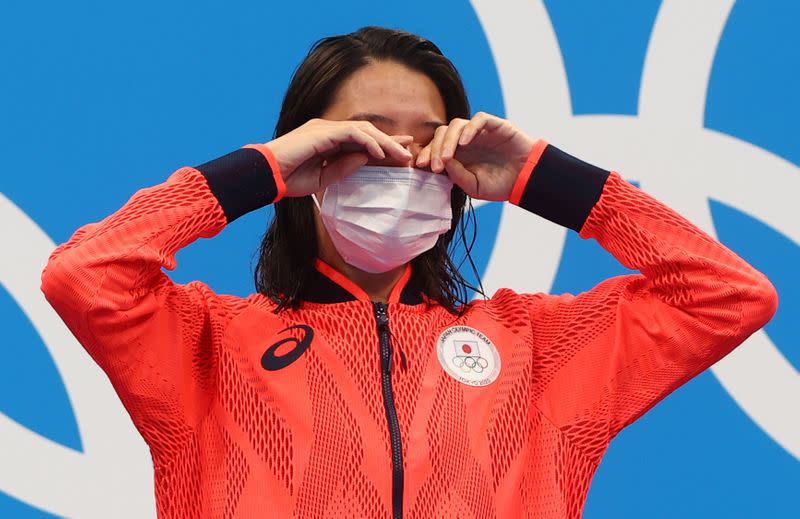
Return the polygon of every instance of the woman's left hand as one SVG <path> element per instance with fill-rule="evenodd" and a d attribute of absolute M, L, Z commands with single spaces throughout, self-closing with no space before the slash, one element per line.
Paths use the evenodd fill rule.
<path fill-rule="evenodd" d="M 435 173 L 446 171 L 451 180 L 473 198 L 496 201 L 508 200 L 518 175 L 531 151 L 535 141 L 506 120 L 483 112 L 478 112 L 469 120 L 457 118 L 437 129 L 431 142 L 420 151 L 416 163 L 416 167 L 429 167 Z"/>

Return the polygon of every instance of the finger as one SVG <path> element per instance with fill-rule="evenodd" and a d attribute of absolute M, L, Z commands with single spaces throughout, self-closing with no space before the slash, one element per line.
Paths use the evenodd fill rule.
<path fill-rule="evenodd" d="M 474 174 L 464 167 L 462 163 L 456 159 L 450 159 L 445 164 L 445 168 L 449 177 L 453 183 L 457 185 L 466 193 L 470 196 L 477 197 L 479 189 L 479 183 L 477 178 Z"/>
<path fill-rule="evenodd" d="M 345 127 L 344 134 L 344 142 L 348 141 L 357 143 L 363 146 L 369 153 L 369 154 L 378 159 L 384 159 L 386 155 L 380 143 L 370 134 L 358 128 L 350 126 L 352 127 Z"/>
<path fill-rule="evenodd" d="M 427 167 L 430 161 L 431 151 L 431 147 L 429 143 L 419 152 L 416 163 L 416 167 Z"/>
<path fill-rule="evenodd" d="M 445 163 L 454 157 L 456 148 L 463 130 L 469 121 L 462 119 L 454 119 L 450 124 L 444 137 L 441 153 L 441 158 Z"/>
<path fill-rule="evenodd" d="M 402 146 L 406 147 L 413 143 L 414 137 L 410 135 L 394 135 L 389 138 L 397 142 Z"/>
<path fill-rule="evenodd" d="M 414 147 L 414 137 L 409 135 L 394 135 L 389 137 L 395 141 L 399 143 L 403 148 L 409 152 L 408 158 L 404 157 L 400 160 L 404 163 L 408 162 L 409 157 L 412 161 L 415 160 L 413 145 Z"/>
<path fill-rule="evenodd" d="M 360 129 L 374 138 L 379 143 L 381 147 L 387 154 L 396 159 L 403 160 L 407 160 L 411 158 L 411 153 L 406 146 L 391 136 L 383 132 L 371 123 L 367 122 L 362 124 Z M 413 136 L 397 136 L 405 139 L 410 138 L 413 142 Z"/>
<path fill-rule="evenodd" d="M 351 174 L 368 162 L 369 156 L 363 152 L 354 152 L 340 155 L 333 159 L 328 161 L 322 169 L 320 175 L 320 190 L 342 178 Z"/>
<path fill-rule="evenodd" d="M 439 173 L 444 170 L 444 165 L 441 159 L 441 152 L 443 141 L 447 131 L 448 127 L 447 125 L 442 125 L 437 128 L 434 134 L 434 137 L 429 145 L 431 149 L 430 158 L 430 165 L 432 172 Z"/>
<path fill-rule="evenodd" d="M 504 120 L 496 116 L 483 112 L 477 112 L 462 131 L 459 141 L 459 145 L 468 145 L 479 132 L 484 129 L 491 131 L 498 129 L 504 124 Z"/>
<path fill-rule="evenodd" d="M 349 153 L 361 151 L 366 151 L 364 145 L 354 140 L 350 140 L 338 144 L 334 143 L 330 149 L 316 153 L 323 157 L 327 157 L 344 153 Z M 402 146 L 406 148 L 412 144 L 413 144 L 413 136 L 391 136 L 391 139 L 397 142 Z"/>

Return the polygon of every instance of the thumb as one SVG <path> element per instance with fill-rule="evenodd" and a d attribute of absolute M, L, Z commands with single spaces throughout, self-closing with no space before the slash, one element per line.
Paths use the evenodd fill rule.
<path fill-rule="evenodd" d="M 361 152 L 355 152 L 338 155 L 335 159 L 328 161 L 322 169 L 320 176 L 320 187 L 324 188 L 342 178 L 351 174 L 361 167 L 365 165 L 369 159 L 368 154 Z"/>
<path fill-rule="evenodd" d="M 445 169 L 451 181 L 462 189 L 466 193 L 472 197 L 478 198 L 478 190 L 479 184 L 476 175 L 465 167 L 460 161 L 454 158 L 451 158 L 445 162 Z"/>

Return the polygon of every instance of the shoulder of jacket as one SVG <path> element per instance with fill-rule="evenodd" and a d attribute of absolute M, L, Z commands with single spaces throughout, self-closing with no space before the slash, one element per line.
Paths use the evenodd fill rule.
<path fill-rule="evenodd" d="M 541 292 L 530 293 L 518 292 L 510 288 L 504 287 L 498 289 L 487 301 L 489 304 L 494 303 L 504 304 L 510 301 L 522 301 L 524 300 L 529 302 L 538 301 L 544 301 L 554 296 Z"/>
<path fill-rule="evenodd" d="M 269 311 L 274 310 L 276 304 L 267 298 L 260 294 L 254 293 L 244 297 L 236 295 L 219 293 L 215 291 L 204 282 L 195 280 L 189 282 L 182 286 L 194 291 L 204 300 L 207 311 L 213 319 L 224 321 L 228 321 L 241 314 L 249 308 L 254 307 L 265 309 Z"/>

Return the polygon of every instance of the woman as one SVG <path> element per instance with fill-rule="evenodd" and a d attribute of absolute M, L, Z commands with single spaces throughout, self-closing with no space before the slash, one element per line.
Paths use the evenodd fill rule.
<path fill-rule="evenodd" d="M 299 67 L 288 89 L 273 141 L 247 146 L 199 166 L 179 168 L 164 183 L 138 192 L 118 211 L 100 222 L 84 226 L 53 253 L 42 277 L 42 291 L 80 341 L 107 374 L 152 452 L 160 517 L 579 517 L 591 478 L 611 438 L 680 385 L 718 360 L 769 320 L 778 304 L 775 290 L 763 275 L 682 217 L 611 172 L 585 163 L 541 140 L 532 139 L 507 121 L 481 112 L 471 118 L 459 74 L 434 44 L 410 33 L 366 27 L 354 33 L 322 40 Z M 489 298 L 466 302 L 467 286 L 448 256 L 448 247 L 460 226 L 467 198 L 506 201 L 594 239 L 637 274 L 613 278 L 580 295 L 519 294 L 503 288 Z M 242 214 L 274 203 L 276 216 L 263 241 L 256 277 L 257 292 L 246 298 L 215 294 L 203 283 L 174 284 L 160 268 L 174 269 L 174 253 L 199 237 L 212 237 Z"/>

